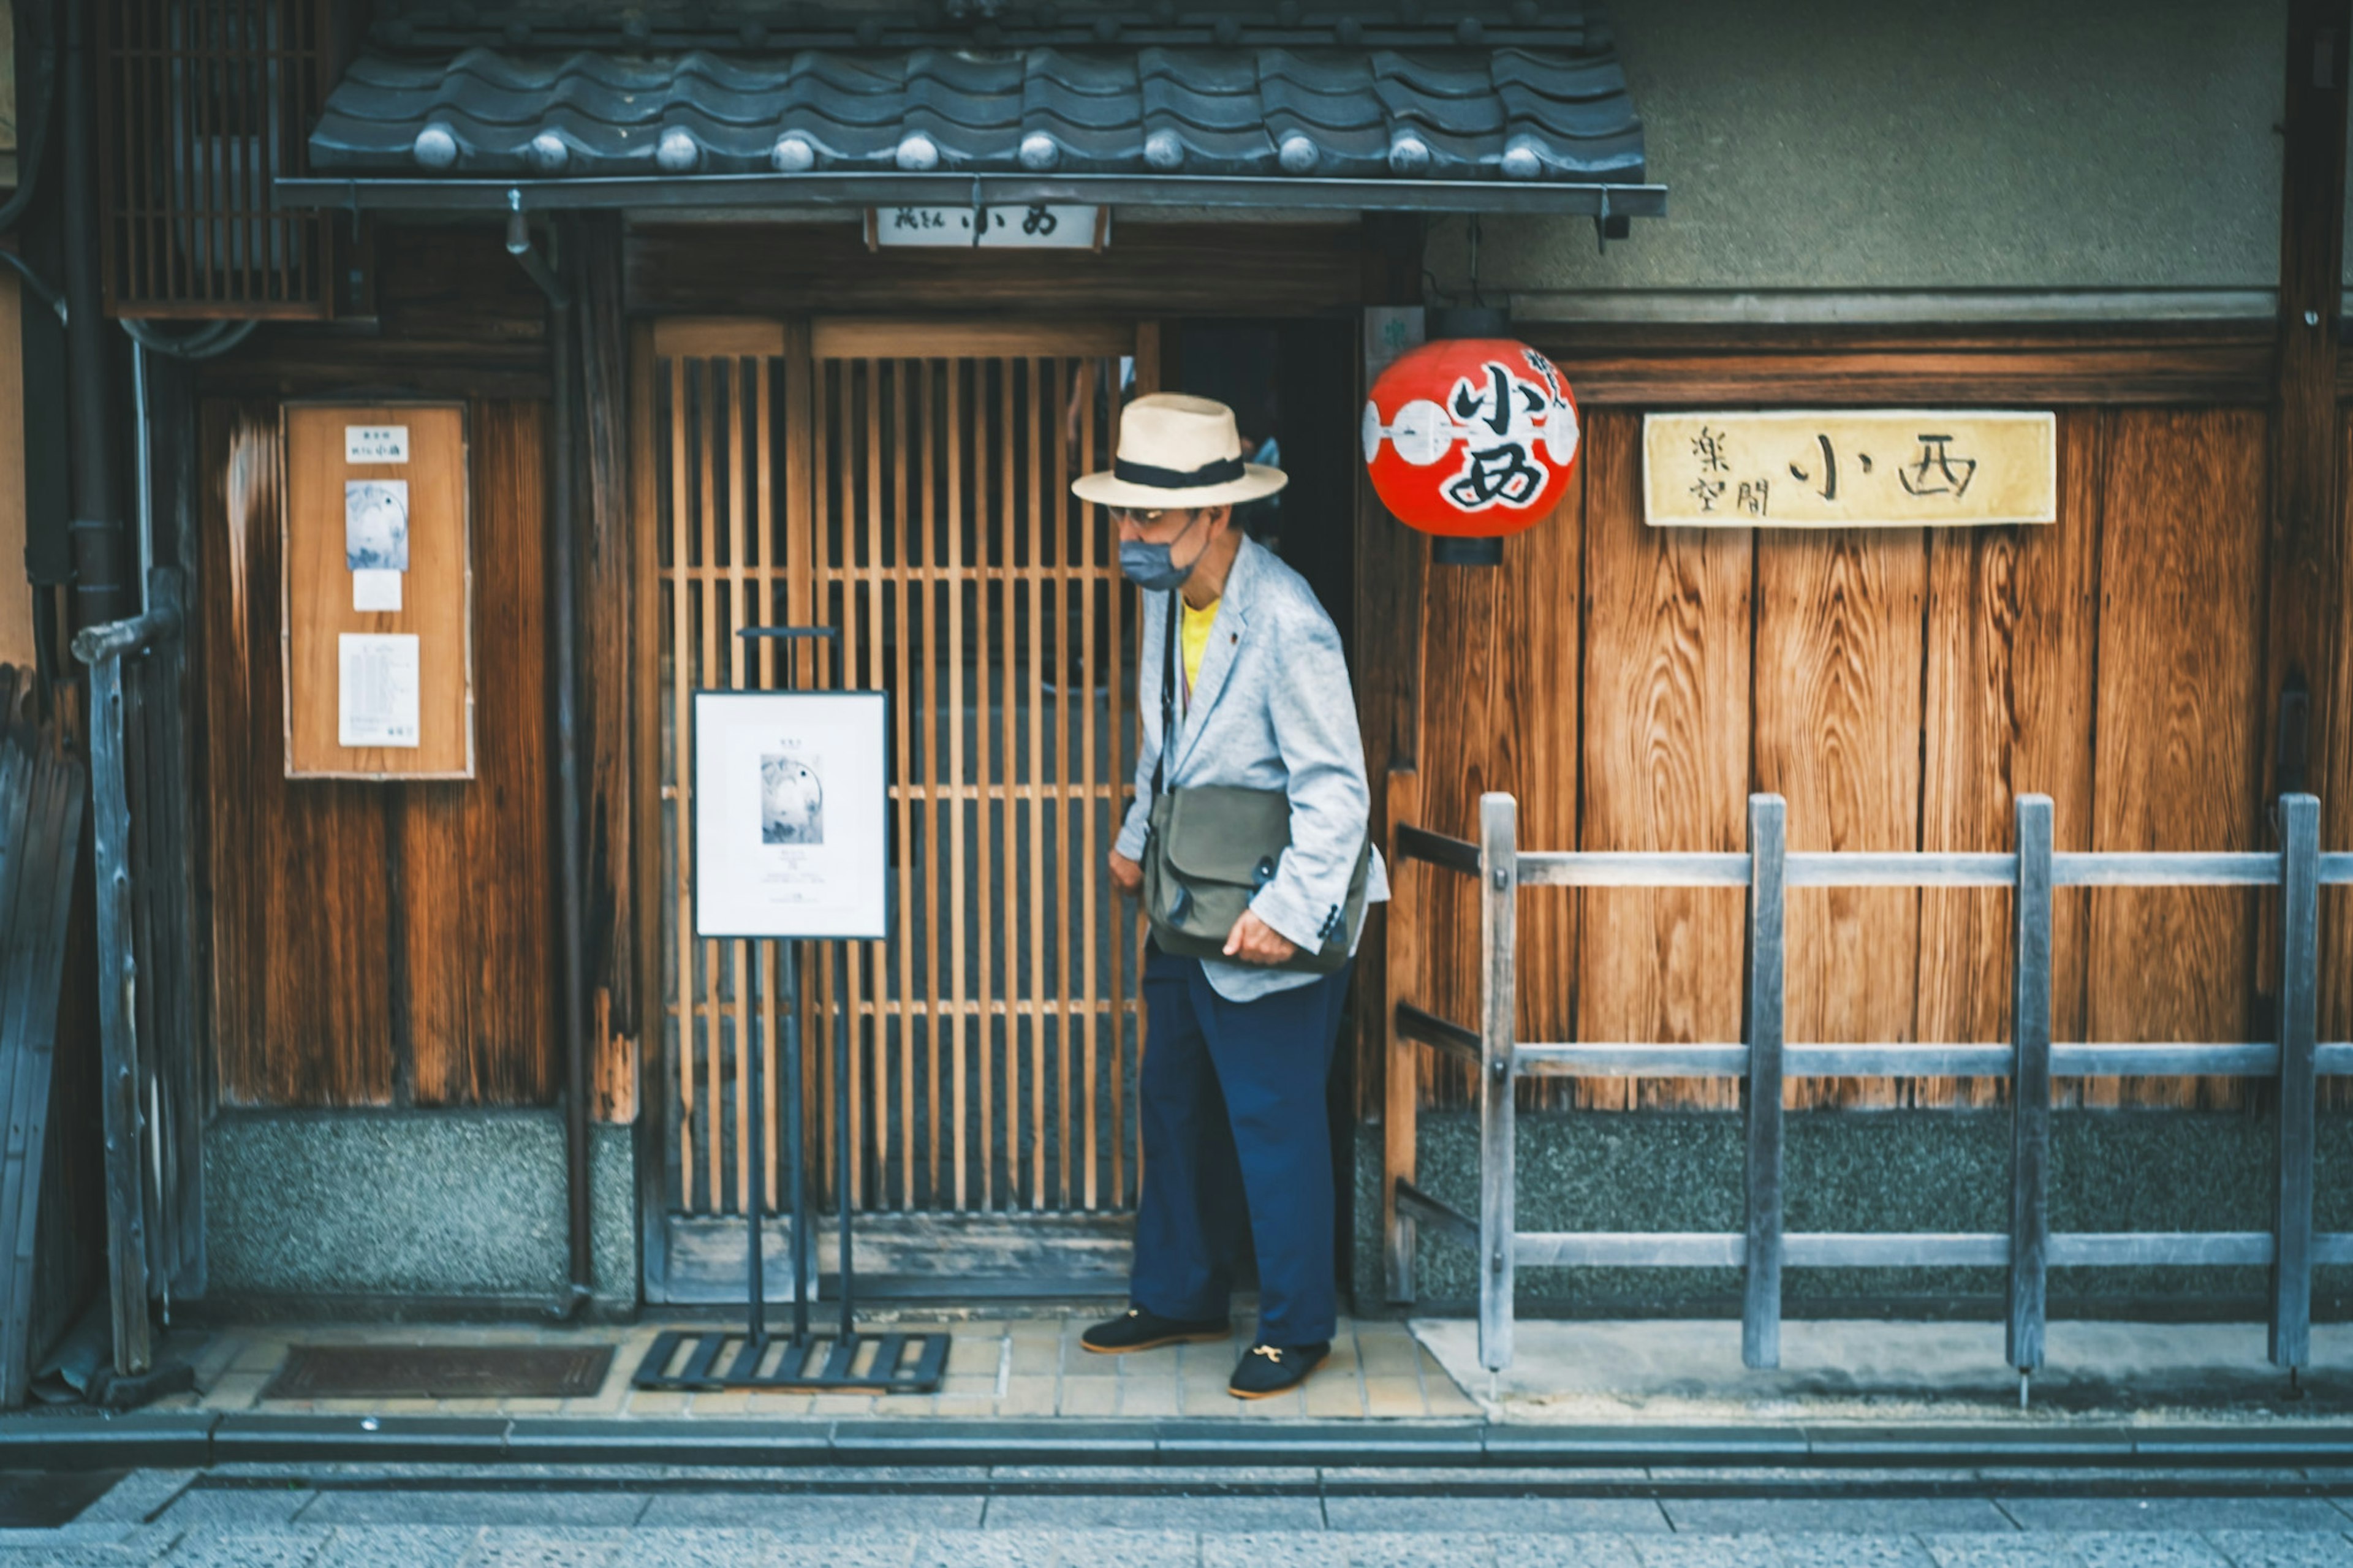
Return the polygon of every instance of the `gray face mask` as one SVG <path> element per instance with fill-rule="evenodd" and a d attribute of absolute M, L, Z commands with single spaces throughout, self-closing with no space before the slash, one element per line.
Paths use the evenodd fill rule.
<path fill-rule="evenodd" d="M 1140 588 L 1149 592 L 1170 591 L 1180 587 L 1189 577 L 1199 558 L 1182 567 L 1176 565 L 1172 558 L 1173 546 L 1188 537 L 1202 515 L 1197 510 L 1193 519 L 1174 541 L 1162 544 L 1143 541 L 1123 541 L 1119 547 L 1119 563 L 1123 574 Z"/>

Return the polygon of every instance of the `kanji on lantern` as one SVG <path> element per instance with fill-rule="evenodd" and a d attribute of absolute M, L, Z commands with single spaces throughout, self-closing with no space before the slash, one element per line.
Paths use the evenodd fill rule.
<path fill-rule="evenodd" d="M 1377 380 L 1363 412 L 1361 433 L 1365 457 L 1375 490 L 1398 521 L 1423 531 L 1459 538 L 1515 533 L 1546 516 L 1563 499 L 1575 468 L 1580 427 L 1573 395 L 1556 367 L 1534 349 L 1505 339 L 1458 339 L 1430 342 L 1397 359 Z"/>

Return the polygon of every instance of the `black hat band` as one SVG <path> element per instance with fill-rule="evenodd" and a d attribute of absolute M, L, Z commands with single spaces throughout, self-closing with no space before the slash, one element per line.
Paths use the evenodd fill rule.
<path fill-rule="evenodd" d="M 1113 477 L 1120 481 L 1157 489 L 1176 489 L 1206 487 L 1237 480 L 1247 477 L 1244 460 L 1238 457 L 1220 459 L 1192 470 L 1177 470 L 1114 458 Z"/>

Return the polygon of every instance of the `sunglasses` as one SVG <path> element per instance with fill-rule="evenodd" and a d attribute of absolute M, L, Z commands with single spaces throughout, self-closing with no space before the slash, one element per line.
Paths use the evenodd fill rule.
<path fill-rule="evenodd" d="M 1151 527 L 1171 513 L 1164 510 L 1139 510 L 1117 507 L 1107 509 L 1110 519 L 1116 525 Z"/>

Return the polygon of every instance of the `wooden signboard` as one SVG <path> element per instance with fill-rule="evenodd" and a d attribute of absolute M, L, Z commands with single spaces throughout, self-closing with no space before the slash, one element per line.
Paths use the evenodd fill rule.
<path fill-rule="evenodd" d="M 2057 519 L 2055 416 L 2049 412 L 1828 410 L 1652 414 L 1643 421 L 1645 520 L 1653 527 L 1901 527 L 2050 523 Z"/>
<path fill-rule="evenodd" d="M 286 773 L 288 777 L 464 779 L 474 774 L 468 460 L 464 410 L 460 404 L 300 404 L 282 409 L 286 471 L 281 584 L 286 701 Z"/>

